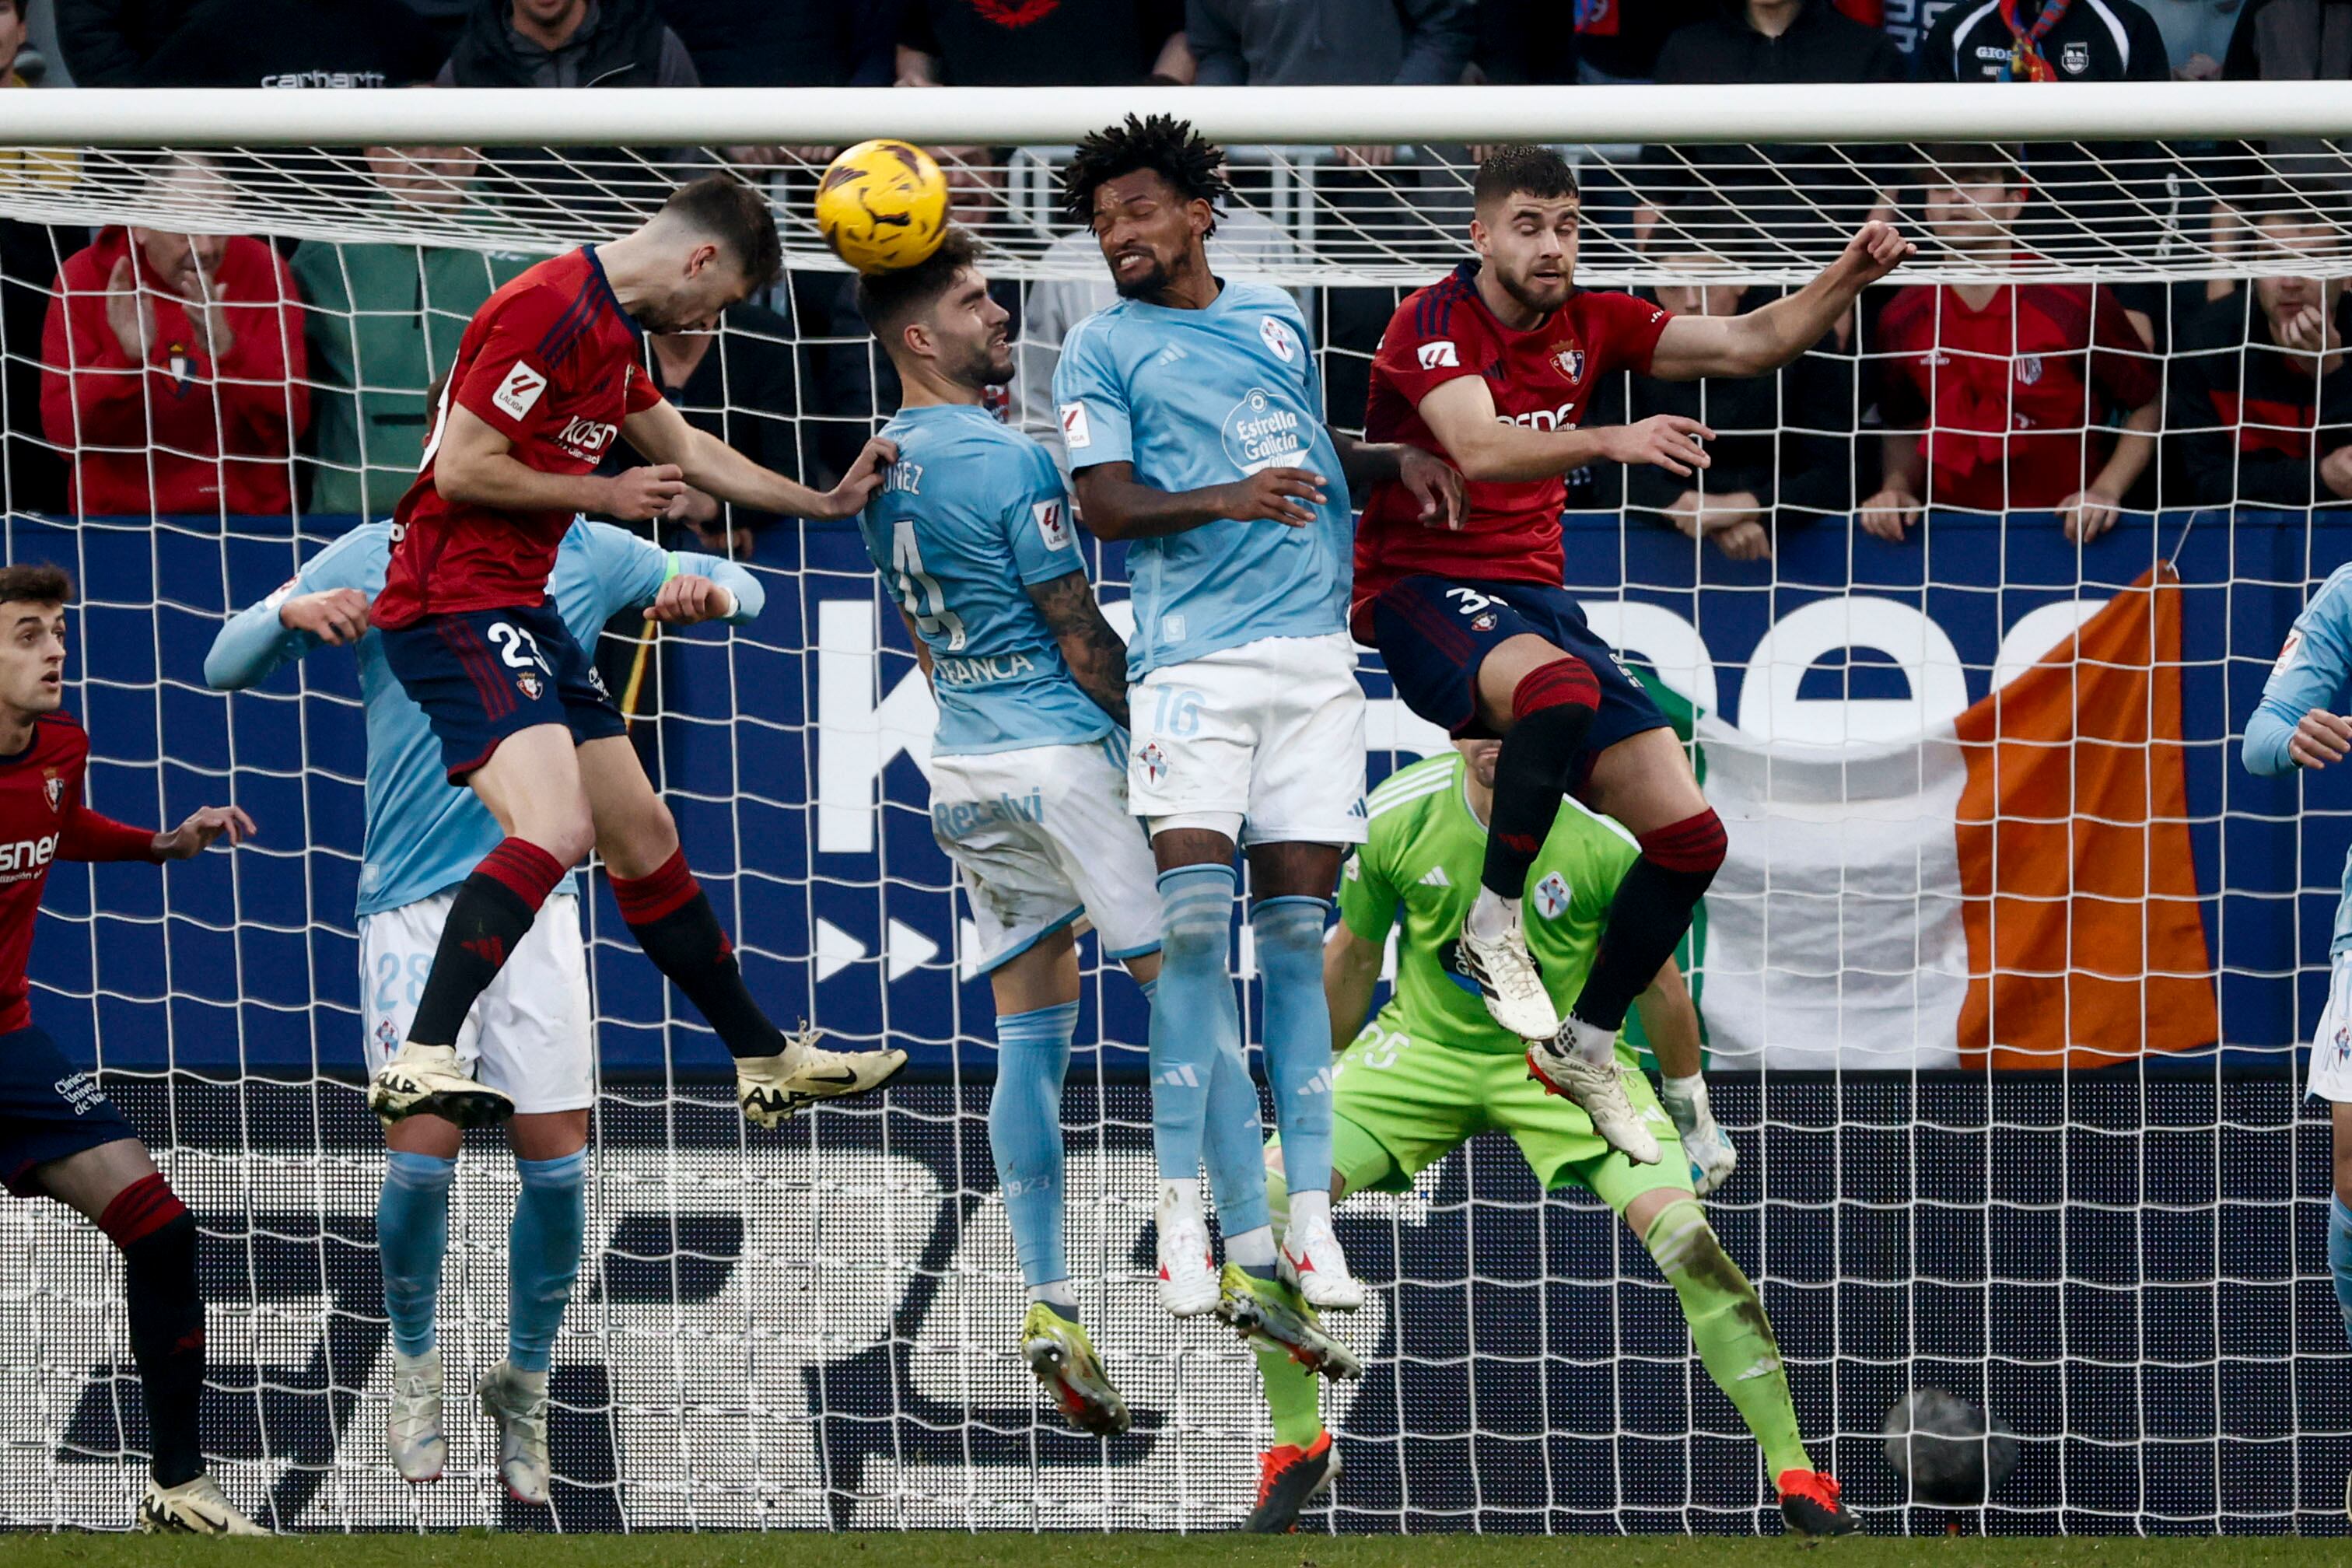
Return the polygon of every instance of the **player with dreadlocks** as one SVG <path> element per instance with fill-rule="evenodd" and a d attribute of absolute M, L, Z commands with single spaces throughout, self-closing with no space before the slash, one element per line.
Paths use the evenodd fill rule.
<path fill-rule="evenodd" d="M 1130 804 L 1151 833 L 1163 913 L 1162 972 L 1154 1008 L 1153 1060 L 1160 1274 L 1164 1302 L 1180 1316 L 1215 1308 L 1244 1328 L 1271 1304 L 1296 1316 L 1361 1303 L 1330 1224 L 1331 1037 L 1321 978 L 1322 940 L 1344 848 L 1363 839 L 1364 708 L 1347 621 L 1353 528 L 1349 494 L 1389 483 L 1415 497 L 1421 517 L 1450 525 L 1463 504 L 1461 478 L 1439 458 L 1403 445 L 1360 445 L 1325 427 L 1321 380 L 1297 304 L 1279 289 L 1212 274 L 1203 249 L 1228 191 L 1221 150 L 1172 117 L 1129 118 L 1083 141 L 1063 176 L 1066 209 L 1096 235 L 1119 300 L 1070 331 L 1055 376 L 1055 396 L 1082 521 L 1100 538 L 1128 541 L 1136 625 L 1128 652 Z M 1267 1071 L 1295 1199 L 1280 1256 L 1246 1142 L 1256 1124 L 1229 964 L 1237 847 L 1247 850 Z M 1213 1271 L 1197 1179 L 1205 1135 L 1228 1258 L 1221 1278 Z"/>

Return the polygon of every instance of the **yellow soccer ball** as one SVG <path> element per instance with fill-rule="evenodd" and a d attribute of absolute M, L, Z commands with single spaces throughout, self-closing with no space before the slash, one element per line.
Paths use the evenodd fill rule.
<path fill-rule="evenodd" d="M 866 141 L 841 153 L 823 174 L 815 197 L 815 219 L 825 240 L 837 256 L 862 273 L 884 272 L 919 265 L 935 253 L 945 233 L 949 194 L 946 180 L 934 160 L 921 149 L 898 140 Z"/>

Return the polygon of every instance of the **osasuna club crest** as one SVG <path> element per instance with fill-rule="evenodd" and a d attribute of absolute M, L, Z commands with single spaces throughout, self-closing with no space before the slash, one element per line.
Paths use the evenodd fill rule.
<path fill-rule="evenodd" d="M 2045 368 L 2041 355 L 2029 354 L 2019 357 L 2016 366 L 2016 379 L 2021 384 L 2031 385 L 2037 384 L 2042 378 Z"/>
<path fill-rule="evenodd" d="M 1554 352 L 1551 362 L 1563 377 L 1572 382 L 1581 381 L 1586 363 L 1584 351 L 1577 347 L 1564 347 Z"/>
<path fill-rule="evenodd" d="M 527 671 L 516 674 L 516 683 L 527 700 L 534 701 L 539 700 L 543 689 L 541 679 L 535 674 Z"/>
<path fill-rule="evenodd" d="M 62 797 L 65 786 L 65 781 L 53 770 L 45 770 L 45 792 L 47 804 L 53 813 L 61 811 Z"/>

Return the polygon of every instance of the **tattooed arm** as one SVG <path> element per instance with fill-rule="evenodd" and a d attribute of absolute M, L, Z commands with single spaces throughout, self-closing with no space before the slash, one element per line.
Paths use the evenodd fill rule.
<path fill-rule="evenodd" d="M 1123 729 L 1129 726 L 1125 644 L 1103 618 L 1084 572 L 1076 572 L 1026 587 L 1028 594 L 1055 637 L 1066 659 L 1082 690 Z"/>

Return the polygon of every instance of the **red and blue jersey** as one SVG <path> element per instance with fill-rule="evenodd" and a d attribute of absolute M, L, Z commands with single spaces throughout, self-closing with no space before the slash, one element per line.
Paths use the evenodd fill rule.
<path fill-rule="evenodd" d="M 371 618 L 378 627 L 404 627 L 427 616 L 543 604 L 559 547 L 576 513 L 569 510 L 512 510 L 449 500 L 436 489 L 434 462 L 453 404 L 476 415 L 509 440 L 511 457 L 539 472 L 576 476 L 593 471 L 613 445 L 625 418 L 660 402 L 660 390 L 645 368 L 640 330 L 623 310 L 592 247 L 584 247 L 535 265 L 494 292 L 475 314 L 460 342 L 417 476 L 395 510 L 394 543 Z"/>
<path fill-rule="evenodd" d="M 124 826 L 87 808 L 83 797 L 89 742 L 78 721 L 62 712 L 37 718 L 30 743 L 16 754 L 0 757 L 0 1035 L 22 1029 L 31 1022 L 27 967 L 38 909 L 48 872 L 55 861 L 154 860 L 152 830 Z"/>
<path fill-rule="evenodd" d="M 1477 262 L 1468 262 L 1441 282 L 1407 296 L 1391 320 L 1372 363 L 1366 423 L 1367 440 L 1409 444 L 1444 458 L 1448 455 L 1418 411 L 1420 402 L 1445 382 L 1471 375 L 1486 379 L 1499 420 L 1541 431 L 1580 426 L 1605 376 L 1625 370 L 1646 374 L 1658 339 L 1672 316 L 1658 306 L 1622 293 L 1578 290 L 1536 326 L 1521 331 L 1499 322 L 1477 293 Z M 1356 538 L 1354 600 L 1360 607 L 1406 575 L 1429 574 L 1454 580 L 1561 584 L 1564 570 L 1559 519 L 1566 494 L 1563 476 L 1522 482 L 1471 482 L 1467 488 L 1469 517 L 1458 532 L 1423 526 L 1416 500 L 1398 482 L 1376 486 L 1364 506 Z"/>

